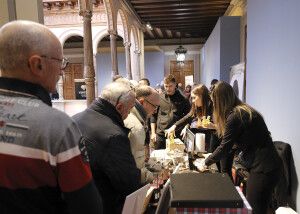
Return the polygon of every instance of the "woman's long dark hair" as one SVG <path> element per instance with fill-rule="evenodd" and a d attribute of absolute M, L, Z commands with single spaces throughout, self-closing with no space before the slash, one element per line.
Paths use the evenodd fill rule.
<path fill-rule="evenodd" d="M 215 86 L 214 90 L 213 90 L 211 95 L 213 103 L 214 108 L 213 113 L 213 117 L 216 125 L 216 129 L 219 137 L 220 137 L 224 136 L 225 130 L 226 120 L 229 114 L 233 111 L 238 113 L 241 119 L 242 119 L 242 111 L 247 113 L 249 116 L 249 121 L 251 121 L 254 113 L 259 115 L 259 113 L 250 106 L 240 100 L 236 95 L 231 85 L 225 82 L 221 81 L 219 81 Z"/>
<path fill-rule="evenodd" d="M 193 117 L 196 117 L 200 119 L 204 116 L 207 116 L 210 111 L 211 102 L 208 89 L 205 85 L 201 84 L 199 85 L 198 85 L 194 88 L 193 89 L 191 93 L 192 94 L 201 98 L 202 102 L 202 107 L 197 107 L 193 101 L 192 106 L 190 113 Z"/>

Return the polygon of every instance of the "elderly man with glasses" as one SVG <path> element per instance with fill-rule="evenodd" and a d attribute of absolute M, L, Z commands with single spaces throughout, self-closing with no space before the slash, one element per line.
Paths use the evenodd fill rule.
<path fill-rule="evenodd" d="M 129 85 L 122 82 L 114 82 L 109 84 L 102 90 L 100 98 L 98 98 L 84 111 L 74 116 L 74 118 L 83 134 L 88 141 L 87 146 L 87 150 L 90 160 L 91 167 L 94 179 L 103 200 L 104 213 L 121 213 L 126 196 L 140 187 L 140 171 L 137 167 L 130 149 L 130 143 L 128 137 L 129 130 L 124 125 L 123 120 L 126 119 L 135 102 L 135 96 L 134 91 Z"/>
<path fill-rule="evenodd" d="M 81 148 L 84 152 L 84 141 L 75 122 L 64 113 L 52 108 L 49 94 L 55 91 L 57 82 L 67 64 L 62 54 L 62 46 L 54 34 L 45 26 L 29 21 L 14 21 L 3 26 L 0 30 L 0 67 L 1 71 L 0 86 L 0 196 L 0 213 L 28 213 L 35 214 L 58 213 L 102 213 L 101 199 L 92 179 L 87 156 L 81 153 Z"/>
<path fill-rule="evenodd" d="M 153 176 L 151 172 L 145 168 L 145 160 L 149 158 L 149 144 L 145 145 L 145 141 L 148 128 L 147 125 L 147 119 L 156 112 L 157 107 L 159 106 L 160 100 L 158 92 L 150 86 L 141 85 L 135 88 L 136 96 L 136 102 L 130 113 L 124 122 L 126 127 L 130 129 L 129 137 L 131 145 L 131 150 L 136 162 L 137 166 L 141 171 L 141 183 L 147 183 L 153 181 Z"/>

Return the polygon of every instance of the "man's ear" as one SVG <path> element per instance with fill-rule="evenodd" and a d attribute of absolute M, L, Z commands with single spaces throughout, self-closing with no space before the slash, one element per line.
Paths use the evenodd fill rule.
<path fill-rule="evenodd" d="M 28 65 L 30 70 L 31 70 L 32 74 L 40 76 L 41 74 L 42 66 L 42 62 L 41 57 L 37 55 L 34 55 L 30 57 L 28 61 Z"/>
<path fill-rule="evenodd" d="M 123 104 L 122 103 L 118 103 L 115 107 L 117 111 L 121 114 L 123 106 Z"/>
<path fill-rule="evenodd" d="M 144 99 L 144 98 L 141 98 L 137 100 L 139 101 L 142 106 L 145 100 Z"/>

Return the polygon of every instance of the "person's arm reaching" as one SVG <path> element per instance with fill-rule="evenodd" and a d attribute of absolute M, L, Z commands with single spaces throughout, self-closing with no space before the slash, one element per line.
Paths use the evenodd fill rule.
<path fill-rule="evenodd" d="M 209 157 L 205 160 L 205 164 L 208 166 L 222 159 L 223 157 L 228 155 L 233 146 L 236 141 L 242 130 L 241 120 L 240 120 L 238 116 L 233 113 L 228 116 L 226 123 L 225 132 L 221 143 Z"/>
<path fill-rule="evenodd" d="M 156 123 L 151 122 L 151 134 L 150 138 L 151 142 L 154 142 L 155 144 L 156 140 Z"/>

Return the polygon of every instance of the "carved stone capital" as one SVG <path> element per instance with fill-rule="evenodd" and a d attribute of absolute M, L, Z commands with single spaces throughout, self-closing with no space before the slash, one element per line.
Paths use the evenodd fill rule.
<path fill-rule="evenodd" d="M 117 36 L 117 31 L 115 30 L 109 30 L 107 31 L 109 35 Z"/>
<path fill-rule="evenodd" d="M 124 43 L 124 47 L 130 48 L 131 47 L 131 43 L 129 42 L 124 42 L 123 45 Z"/>
<path fill-rule="evenodd" d="M 85 11 L 81 10 L 79 11 L 79 15 L 84 17 L 87 18 L 91 18 L 92 16 L 92 11 L 86 10 Z"/>
<path fill-rule="evenodd" d="M 141 53 L 141 50 L 135 50 L 134 53 L 138 55 L 142 54 Z"/>

